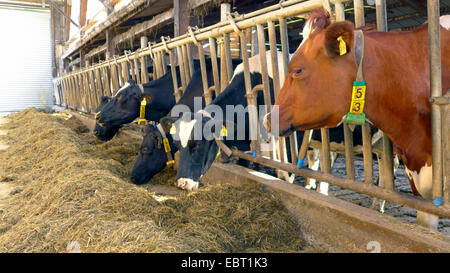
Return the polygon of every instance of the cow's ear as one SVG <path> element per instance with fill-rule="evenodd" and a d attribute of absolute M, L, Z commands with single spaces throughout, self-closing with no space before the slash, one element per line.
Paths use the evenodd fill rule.
<path fill-rule="evenodd" d="M 345 55 L 351 52 L 353 43 L 354 35 L 353 30 L 354 32 L 354 26 L 351 22 L 347 21 L 343 21 L 341 22 L 337 22 L 332 24 L 326 28 L 325 33 L 325 48 L 327 53 L 329 57 L 333 58 L 337 56 Z"/>
<path fill-rule="evenodd" d="M 101 103 L 106 103 L 110 101 L 111 97 L 107 96 L 102 96 L 101 99 Z"/>
<path fill-rule="evenodd" d="M 171 130 L 172 126 L 175 126 L 175 123 L 176 119 L 172 117 L 167 116 L 160 119 L 160 123 L 163 128 L 165 132 L 170 132 L 172 134 Z"/>

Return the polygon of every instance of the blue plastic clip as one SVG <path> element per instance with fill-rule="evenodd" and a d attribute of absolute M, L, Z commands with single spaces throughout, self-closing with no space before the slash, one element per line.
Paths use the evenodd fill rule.
<path fill-rule="evenodd" d="M 256 155 L 256 151 L 253 151 L 252 155 L 254 156 L 252 157 L 256 157 L 257 153 Z"/>
<path fill-rule="evenodd" d="M 155 124 L 154 122 L 153 127 L 156 128 L 157 126 L 156 122 Z"/>
<path fill-rule="evenodd" d="M 439 206 L 441 206 L 443 203 L 443 197 L 441 196 L 439 197 L 438 197 L 434 199 L 433 200 L 434 205 Z"/>
<path fill-rule="evenodd" d="M 301 158 L 303 159 L 298 159 L 297 166 L 297 168 L 302 168 L 304 163 L 305 158 Z"/>

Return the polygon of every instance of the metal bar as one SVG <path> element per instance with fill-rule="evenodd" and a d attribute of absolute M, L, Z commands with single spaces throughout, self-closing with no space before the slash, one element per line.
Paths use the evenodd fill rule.
<path fill-rule="evenodd" d="M 186 89 L 187 83 L 186 75 L 184 67 L 185 67 L 183 63 L 183 58 L 182 47 L 180 46 L 176 48 L 177 52 L 178 62 L 178 68 L 179 66 L 181 80 L 183 92 Z"/>
<path fill-rule="evenodd" d="M 274 96 L 276 97 L 279 92 L 281 87 L 280 85 L 281 83 L 278 62 L 278 52 L 276 44 L 276 34 L 275 25 L 273 21 L 268 21 L 268 30 L 269 38 L 271 63 L 273 76 L 273 80 Z M 279 137 L 278 146 L 279 144 L 279 159 L 282 163 L 286 161 L 285 153 L 286 155 L 286 143 L 284 137 Z M 274 137 L 272 137 L 272 143 L 275 143 Z"/>
<path fill-rule="evenodd" d="M 440 17 L 439 0 L 428 0 L 428 30 L 429 52 L 430 76 L 430 93 L 432 98 L 442 96 L 442 78 L 441 59 L 440 36 Z M 442 134 L 441 123 L 442 125 L 441 110 L 441 106 L 433 103 L 431 106 L 431 115 L 432 165 L 432 181 L 433 185 L 432 192 L 432 199 L 441 198 L 443 193 L 443 165 Z"/>
<path fill-rule="evenodd" d="M 103 91 L 104 91 L 103 95 L 107 96 L 111 96 L 112 94 L 111 88 L 110 85 L 111 80 L 110 79 L 110 74 L 108 69 L 106 68 L 102 68 L 101 72 L 102 72 L 103 87 Z"/>
<path fill-rule="evenodd" d="M 283 170 L 300 176 L 309 177 L 317 180 L 318 181 L 324 181 L 337 186 L 363 194 L 365 194 L 394 203 L 403 205 L 415 209 L 440 216 L 446 218 L 450 218 L 450 208 L 446 207 L 438 207 L 432 204 L 433 203 L 424 199 L 412 196 L 411 195 L 388 190 L 372 185 L 363 183 L 355 180 L 342 178 L 331 174 L 323 173 L 304 168 L 297 168 L 291 164 L 283 163 L 271 160 L 258 156 L 254 157 L 246 153 L 232 148 L 232 155 L 243 159 L 274 168 Z"/>
<path fill-rule="evenodd" d="M 186 84 L 188 84 L 191 78 L 192 74 L 190 70 L 190 66 L 189 65 L 187 49 L 185 45 L 182 45 L 183 63 L 179 65 L 183 65 L 184 67 L 184 71 L 186 80 Z"/>
<path fill-rule="evenodd" d="M 278 20 L 281 18 L 285 18 L 305 14 L 315 8 L 322 6 L 322 0 L 312 0 L 298 3 L 300 1 L 286 1 L 281 5 L 285 8 L 280 9 L 280 5 L 276 5 L 268 8 L 273 9 L 279 9 L 274 11 L 269 14 L 261 14 L 259 11 L 257 12 L 245 15 L 236 18 L 236 25 L 241 29 L 252 27 L 258 23 L 262 24 L 267 22 L 267 20 Z M 195 32 L 197 38 L 200 42 L 211 37 L 217 37 L 234 31 L 233 27 L 229 23 L 225 24 L 222 22 Z M 191 40 L 186 34 L 173 39 L 167 45 L 169 49 L 172 49 L 191 42 Z M 159 51 L 165 50 L 165 46 L 161 43 L 158 43 L 150 48 L 148 47 L 144 50 L 140 52 L 139 56 L 146 56 Z M 93 69 L 99 66 L 101 67 L 109 65 L 107 61 L 87 69 Z M 119 63 L 126 61 L 126 56 L 122 56 L 115 60 Z M 135 53 L 133 53 L 128 56 L 130 59 L 137 58 Z M 72 75 L 80 72 L 80 71 L 69 73 Z M 342 2 L 347 2 L 351 0 L 345 0 Z M 287 2 L 293 3 L 289 6 Z"/>
<path fill-rule="evenodd" d="M 265 34 L 263 25 L 259 24 L 257 26 L 258 44 L 259 50 L 260 70 L 262 77 L 263 94 L 264 94 L 265 109 L 266 113 L 269 113 L 271 109 L 271 105 L 272 103 L 270 91 L 268 72 L 267 63 L 267 59 L 265 45 Z M 270 158 L 272 159 L 273 157 L 272 153 L 270 153 Z M 257 151 L 257 155 L 259 155 L 258 150 Z"/>
<path fill-rule="evenodd" d="M 343 125 L 344 135 L 345 151 L 346 169 L 347 179 L 355 179 L 354 154 L 353 156 L 353 133 L 350 129 L 348 125 L 344 121 Z"/>
<path fill-rule="evenodd" d="M 172 76 L 173 88 L 174 95 L 177 103 L 181 96 L 178 91 L 178 85 L 176 69 L 176 63 L 174 53 L 171 51 L 173 50 L 169 50 L 169 54 L 170 66 Z"/>
<path fill-rule="evenodd" d="M 199 58 L 200 62 L 202 79 L 203 91 L 205 99 L 206 105 L 210 104 L 211 100 L 211 97 L 208 91 L 208 75 L 206 70 L 206 66 L 204 53 L 202 44 L 200 43 L 197 45 Z"/>
<path fill-rule="evenodd" d="M 364 4 L 363 0 L 353 0 L 354 6 L 354 15 L 355 25 L 357 28 L 365 25 L 364 10 Z"/>
<path fill-rule="evenodd" d="M 380 31 L 386 32 L 387 30 L 387 15 L 386 4 L 386 0 L 376 0 L 376 16 L 377 26 L 377 30 Z"/>
<path fill-rule="evenodd" d="M 385 135 L 383 135 L 383 164 L 382 168 L 383 168 L 382 176 L 384 184 L 385 189 L 392 190 L 394 189 L 394 185 L 393 166 L 393 149 L 392 144 L 388 137 Z"/>
<path fill-rule="evenodd" d="M 345 14 L 344 7 L 343 3 L 339 2 L 335 2 L 335 9 L 336 21 L 344 21 L 345 19 Z M 378 1 L 380 0 L 376 0 Z M 383 1 L 385 0 L 381 0 Z"/>
<path fill-rule="evenodd" d="M 186 50 L 187 58 L 189 70 L 189 79 L 193 77 L 192 76 L 194 72 L 193 58 L 192 57 L 191 45 L 192 44 L 188 43 L 183 46 L 187 49 Z"/>
<path fill-rule="evenodd" d="M 366 122 L 362 127 L 363 148 L 364 166 L 365 183 L 370 184 L 374 183 L 373 182 L 373 167 L 372 146 L 372 142 L 370 125 Z"/>
<path fill-rule="evenodd" d="M 210 37 L 209 40 L 209 44 L 211 57 L 211 61 L 213 74 L 215 91 L 215 95 L 217 96 L 219 95 L 220 87 L 220 79 L 218 66 L 217 55 L 216 39 Z"/>
<path fill-rule="evenodd" d="M 250 139 L 252 139 L 251 144 L 251 151 L 257 151 L 258 147 L 260 147 L 260 137 L 258 129 L 258 118 L 256 96 L 252 93 L 252 88 L 250 76 L 250 71 L 248 57 L 248 53 L 246 49 L 247 40 L 245 35 L 242 31 L 240 34 L 242 58 L 242 62 L 244 70 L 244 79 L 247 99 L 248 103 L 249 115 L 249 123 Z"/>
<path fill-rule="evenodd" d="M 101 69 L 96 69 L 95 72 L 95 76 L 97 87 L 97 92 L 98 96 L 97 107 L 101 102 L 101 96 L 104 96 L 105 92 L 102 82 L 101 77 Z"/>
<path fill-rule="evenodd" d="M 321 128 L 321 144 L 322 142 L 320 161 L 320 167 L 323 173 L 331 173 L 330 149 L 329 136 L 329 129 L 325 128 Z"/>

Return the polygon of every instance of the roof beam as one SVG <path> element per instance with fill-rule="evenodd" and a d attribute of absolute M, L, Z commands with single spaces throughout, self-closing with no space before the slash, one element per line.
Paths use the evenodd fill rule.
<path fill-rule="evenodd" d="M 147 31 L 159 25 L 163 25 L 173 20 L 174 16 L 174 9 L 172 8 L 168 10 L 155 16 L 151 19 L 138 24 L 130 28 L 130 30 L 121 34 L 117 35 L 113 38 L 113 43 L 116 45 L 132 39 L 137 36 L 142 36 Z"/>

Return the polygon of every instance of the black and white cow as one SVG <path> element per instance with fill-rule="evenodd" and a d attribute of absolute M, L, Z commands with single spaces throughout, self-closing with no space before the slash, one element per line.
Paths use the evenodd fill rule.
<path fill-rule="evenodd" d="M 227 106 L 247 106 L 244 78 L 242 66 L 238 66 L 228 87 L 204 109 L 195 113 L 185 113 L 184 118 L 179 119 L 167 117 L 161 120 L 161 124 L 165 127 L 165 131 L 169 132 L 171 127 L 175 126 L 175 135 L 173 135 L 175 145 L 180 152 L 180 158 L 178 164 L 178 170 L 176 178 L 177 185 L 182 188 L 189 190 L 195 190 L 198 186 L 198 181 L 201 177 L 210 167 L 216 158 L 218 153 L 219 149 L 212 135 L 207 136 L 204 133 L 214 132 L 218 138 L 223 125 L 228 124 L 235 125 L 235 121 L 241 120 L 245 120 L 245 131 L 239 133 L 244 135 L 244 138 L 240 140 L 236 137 L 239 132 L 233 130 L 233 137 L 230 141 L 230 135 L 224 137 L 223 140 L 228 147 L 234 147 L 246 151 L 250 149 L 249 126 L 249 121 L 248 112 L 246 112 L 244 117 L 234 113 L 233 120 L 225 120 L 216 118 L 213 109 L 219 107 L 223 113 L 222 117 L 227 117 Z M 251 82 L 252 88 L 261 82 L 262 77 L 259 71 L 259 56 L 255 56 L 249 59 Z M 338 127 L 330 129 L 330 142 L 335 142 L 343 145 L 344 139 L 343 130 L 342 125 Z M 355 146 L 362 145 L 362 133 L 360 127 L 356 127 L 354 131 L 353 140 Z M 319 169 L 319 158 L 315 156 L 310 158 L 309 166 L 313 169 Z M 311 139 L 320 141 L 321 138 L 320 130 L 312 132 Z M 328 194 L 328 184 L 321 182 L 320 191 L 324 194 Z M 264 105 L 264 95 L 260 92 L 257 97 L 257 105 Z M 303 137 L 304 132 L 299 131 L 298 134 L 300 144 Z M 268 67 L 271 68 L 270 58 L 270 52 L 267 52 Z M 310 188 L 315 188 L 315 181 L 309 181 Z M 270 79 L 271 92 L 273 93 L 272 80 Z M 337 155 L 333 154 L 332 158 L 333 162 Z M 271 69 L 268 72 L 270 78 L 272 75 Z M 372 134 L 377 131 L 373 127 Z M 196 132 L 201 134 L 194 136 Z"/>
<path fill-rule="evenodd" d="M 121 127 L 121 126 L 102 127 L 97 123 L 96 122 L 95 127 L 93 132 L 97 139 L 101 140 L 102 141 L 108 141 L 112 139 L 114 137 Z M 109 96 L 102 96 L 101 99 L 100 105 L 96 108 L 96 113 L 100 112 L 106 104 L 107 103 L 109 102 L 110 98 Z"/>
<path fill-rule="evenodd" d="M 110 98 L 110 100 L 96 116 L 96 121 L 100 126 L 107 127 L 120 126 L 124 124 L 130 123 L 139 117 L 141 101 L 145 98 L 147 102 L 145 113 L 145 119 L 152 121 L 157 121 L 168 113 L 175 103 L 175 98 L 173 92 L 172 72 L 168 72 L 160 78 L 141 85 L 137 84 L 132 80 L 130 80 Z"/>
<path fill-rule="evenodd" d="M 168 160 L 167 152 L 164 150 L 163 140 L 166 135 L 171 148 L 170 151 L 172 158 L 178 149 L 173 143 L 173 140 L 168 130 L 162 127 L 158 127 L 155 125 L 147 125 L 143 141 L 141 145 L 139 153 L 131 175 L 131 180 L 136 184 L 141 184 L 149 182 L 153 176 L 164 169 Z M 203 94 L 203 90 L 201 70 L 199 69 L 194 72 L 184 92 L 175 106 L 184 106 L 184 109 L 188 112 L 193 112 L 195 107 L 194 102 L 197 97 L 201 103 L 200 108 L 205 107 L 205 100 Z M 210 59 L 206 59 L 206 65 L 208 86 L 214 85 L 214 80 L 212 70 L 212 64 Z M 232 64 L 233 70 L 242 61 L 240 60 L 233 59 Z M 221 62 L 219 58 L 217 62 Z"/>
<path fill-rule="evenodd" d="M 217 156 L 219 148 L 213 138 L 213 134 L 203 135 L 203 131 L 218 134 L 221 130 L 223 125 L 229 124 L 230 134 L 224 138 L 224 142 L 230 147 L 235 147 L 241 150 L 250 150 L 250 136 L 248 124 L 249 115 L 247 111 L 240 113 L 227 113 L 229 106 L 240 107 L 244 108 L 247 107 L 247 101 L 244 81 L 243 64 L 237 66 L 230 84 L 224 89 L 220 95 L 216 98 L 204 109 L 195 113 L 184 113 L 183 117 L 166 117 L 160 121 L 168 133 L 173 125 L 176 131 L 174 138 L 174 142 L 180 152 L 180 160 L 178 163 L 178 168 L 176 180 L 179 187 L 190 190 L 198 188 L 198 181 L 203 174 L 207 171 Z M 255 56 L 249 59 L 251 85 L 255 86 L 261 83 L 262 79 L 261 73 L 257 72 L 259 69 L 259 56 Z M 233 125 L 236 120 L 244 123 L 245 131 L 232 130 Z M 257 105 L 264 105 L 264 95 L 259 91 L 257 98 Z M 217 107 L 221 109 L 222 117 L 217 118 L 214 111 Z M 222 118 L 233 114 L 233 120 L 226 120 Z M 270 53 L 268 50 L 266 58 L 270 61 Z M 268 76 L 272 79 L 271 68 Z M 197 132 L 201 133 L 195 137 L 194 136 Z M 269 62 L 268 67 L 272 68 Z"/>

